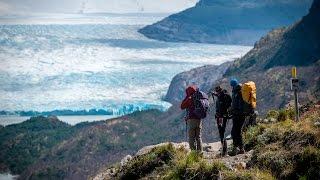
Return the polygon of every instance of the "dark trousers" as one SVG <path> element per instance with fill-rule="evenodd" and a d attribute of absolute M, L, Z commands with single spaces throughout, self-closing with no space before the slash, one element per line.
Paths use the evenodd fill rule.
<path fill-rule="evenodd" d="M 245 116 L 243 115 L 234 115 L 233 118 L 233 125 L 232 129 L 231 134 L 233 141 L 233 145 L 236 147 L 243 148 L 242 130 L 243 125 L 245 121 Z"/>
<path fill-rule="evenodd" d="M 225 138 L 225 131 L 227 123 L 228 118 L 224 117 L 223 118 L 221 125 L 219 123 L 218 117 L 217 119 L 216 117 L 217 125 L 219 132 L 221 142 L 222 144 Z"/>

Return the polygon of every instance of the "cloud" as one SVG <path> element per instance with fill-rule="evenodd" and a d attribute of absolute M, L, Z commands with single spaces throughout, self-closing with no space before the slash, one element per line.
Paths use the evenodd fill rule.
<path fill-rule="evenodd" d="M 1 2 L 0 0 L 0 15 L 4 15 L 9 14 L 12 10 L 11 6 L 8 4 L 4 2 Z"/>

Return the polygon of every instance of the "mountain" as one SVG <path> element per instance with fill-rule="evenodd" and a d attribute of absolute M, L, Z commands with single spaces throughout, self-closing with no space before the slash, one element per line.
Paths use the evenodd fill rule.
<path fill-rule="evenodd" d="M 223 0 L 200 0 L 195 6 L 179 13 L 170 16 L 154 24 L 144 27 L 138 31 L 149 38 L 166 41 L 179 42 L 179 41 L 205 43 L 232 44 L 239 44 L 252 45 L 262 36 L 272 29 L 292 24 L 308 12 L 308 8 L 309 8 L 313 0 L 272 0 L 268 1 L 262 0 L 231 0 L 227 1 Z"/>
<path fill-rule="evenodd" d="M 320 98 L 320 78 L 319 74 L 320 70 L 320 6 L 320 0 L 314 0 L 308 14 L 296 23 L 286 28 L 282 28 L 272 31 L 257 42 L 252 50 L 248 52 L 245 56 L 237 60 L 227 69 L 223 79 L 220 79 L 216 84 L 223 84 L 227 86 L 228 79 L 232 77 L 236 77 L 242 81 L 252 80 L 256 82 L 258 95 L 258 103 L 261 110 L 266 109 L 283 107 L 293 99 L 290 89 L 291 66 L 298 66 L 298 77 L 300 81 L 299 99 L 301 103 L 312 101 L 317 102 Z"/>

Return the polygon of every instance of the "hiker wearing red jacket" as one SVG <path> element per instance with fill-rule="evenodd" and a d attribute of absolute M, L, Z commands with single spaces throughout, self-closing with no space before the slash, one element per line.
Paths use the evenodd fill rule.
<path fill-rule="evenodd" d="M 193 102 L 192 95 L 199 89 L 195 86 L 189 86 L 186 90 L 186 96 L 182 102 L 181 105 L 181 109 L 185 109 L 187 110 L 187 114 L 186 119 L 188 125 L 189 145 L 191 150 L 202 151 L 202 147 L 201 132 L 202 124 L 201 119 L 200 119 L 196 116 L 194 112 L 195 108 Z"/>

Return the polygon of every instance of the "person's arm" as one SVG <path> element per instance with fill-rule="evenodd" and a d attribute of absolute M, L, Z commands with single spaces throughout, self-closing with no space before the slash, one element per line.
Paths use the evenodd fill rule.
<path fill-rule="evenodd" d="M 181 105 L 181 109 L 185 109 L 190 107 L 192 102 L 191 96 L 188 96 L 190 97 L 186 97 L 182 102 Z"/>

